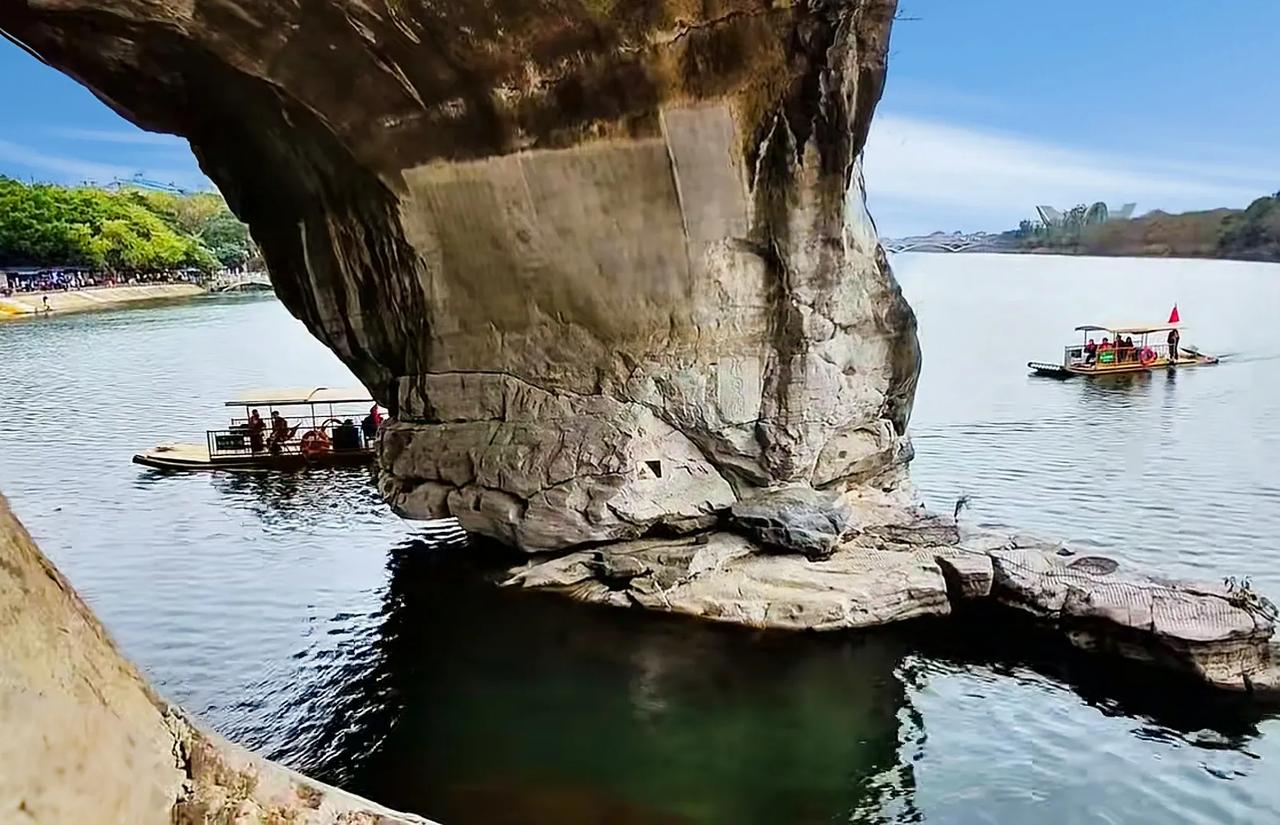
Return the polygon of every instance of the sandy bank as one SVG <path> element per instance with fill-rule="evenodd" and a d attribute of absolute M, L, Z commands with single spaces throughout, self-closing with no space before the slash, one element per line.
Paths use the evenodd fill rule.
<path fill-rule="evenodd" d="M 0 299 L 0 320 L 25 317 L 45 312 L 44 297 L 48 299 L 49 312 L 59 314 L 84 311 L 139 302 L 189 297 L 204 294 L 205 290 L 196 284 L 181 283 L 177 284 L 156 284 L 94 288 L 82 290 L 22 293 Z"/>

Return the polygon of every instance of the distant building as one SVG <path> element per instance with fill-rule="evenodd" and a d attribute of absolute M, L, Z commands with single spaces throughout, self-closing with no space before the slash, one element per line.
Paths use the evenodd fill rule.
<path fill-rule="evenodd" d="M 1113 220 L 1131 219 L 1136 208 L 1137 203 L 1127 203 L 1116 209 L 1110 209 L 1105 203 L 1100 201 L 1088 207 L 1084 214 L 1083 225 L 1097 225 Z M 1068 215 L 1054 207 L 1041 205 L 1036 207 L 1037 214 L 1041 222 L 1048 227 L 1064 227 Z"/>

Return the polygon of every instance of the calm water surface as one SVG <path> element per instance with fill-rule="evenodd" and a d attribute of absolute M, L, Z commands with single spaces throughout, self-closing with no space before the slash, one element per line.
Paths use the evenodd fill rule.
<path fill-rule="evenodd" d="M 1280 723 L 1265 714 L 1178 694 L 1157 676 L 1114 676 L 983 629 L 943 624 L 819 639 L 761 634 L 497 591 L 455 554 L 437 548 L 382 507 L 366 474 L 164 476 L 128 463 L 138 448 L 195 434 L 226 416 L 218 399 L 258 386 L 351 383 L 348 372 L 273 300 L 213 300 L 0 326 L 0 485 L 43 547 L 88 599 L 124 648 L 166 692 L 233 738 L 378 800 L 453 823 L 1274 822 L 1280 815 Z M 918 456 L 913 473 L 927 501 L 945 510 L 961 492 L 974 497 L 970 518 L 1067 538 L 1117 557 L 1181 575 L 1252 575 L 1260 590 L 1280 598 L 1280 339 L 1272 315 L 1280 306 L 1280 267 L 1222 263 L 923 255 L 898 257 L 896 270 L 920 317 L 925 363 L 913 423 Z M 1089 321 L 1161 319 L 1175 299 L 1191 327 L 1183 342 L 1237 355 L 1218 368 L 1097 383 L 1031 379 L 1024 362 L 1059 358 L 1068 328 Z"/>

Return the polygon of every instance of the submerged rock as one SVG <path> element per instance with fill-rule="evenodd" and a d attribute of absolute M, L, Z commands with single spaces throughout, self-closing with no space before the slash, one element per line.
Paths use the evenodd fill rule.
<path fill-rule="evenodd" d="M 426 823 L 423 819 L 387 809 L 264 760 L 202 728 L 191 717 L 159 696 L 121 655 L 85 604 L 32 542 L 0 496 L 0 731 L 0 823 L 125 823 L 175 825 L 220 822 L 319 825 Z"/>

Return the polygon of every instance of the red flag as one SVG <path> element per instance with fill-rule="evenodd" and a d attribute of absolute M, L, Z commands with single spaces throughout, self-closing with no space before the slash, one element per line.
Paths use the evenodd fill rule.
<path fill-rule="evenodd" d="M 1168 322 L 1170 324 L 1175 324 L 1180 323 L 1180 318 L 1178 310 L 1177 305 L 1175 304 L 1170 314 Z"/>

